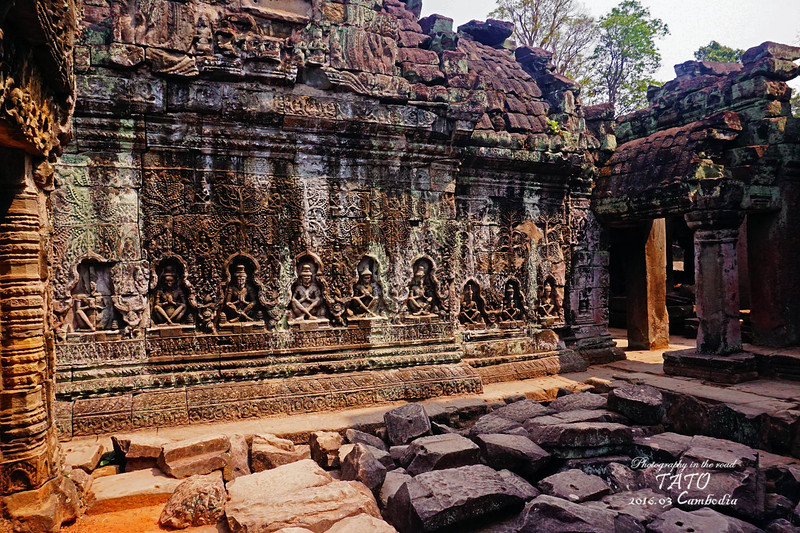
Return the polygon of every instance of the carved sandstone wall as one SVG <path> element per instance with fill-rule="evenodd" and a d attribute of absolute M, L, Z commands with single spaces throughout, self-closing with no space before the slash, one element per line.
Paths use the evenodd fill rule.
<path fill-rule="evenodd" d="M 589 191 L 599 140 L 587 133 L 574 82 L 554 74 L 542 51 L 502 47 L 511 30 L 501 23 L 471 23 L 456 34 L 448 18 L 423 18 L 398 0 L 231 3 L 162 0 L 86 1 L 75 55 L 78 89 L 74 144 L 58 166 L 52 245 L 60 425 L 67 434 L 338 407 L 352 404 L 480 390 L 481 382 L 550 373 L 586 365 L 575 350 L 594 360 L 616 356 L 607 333 L 605 256 L 600 247 L 600 230 L 589 209 Z"/>

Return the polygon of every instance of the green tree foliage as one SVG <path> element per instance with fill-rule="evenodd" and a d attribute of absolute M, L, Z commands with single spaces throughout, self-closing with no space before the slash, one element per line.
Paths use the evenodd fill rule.
<path fill-rule="evenodd" d="M 694 56 L 697 61 L 725 62 L 732 63 L 739 62 L 745 50 L 740 49 L 736 49 L 723 45 L 713 39 L 709 44 L 701 47 L 694 52 Z"/>
<path fill-rule="evenodd" d="M 790 101 L 792 112 L 795 117 L 800 118 L 800 90 L 794 89 L 794 93 L 791 98 Z"/>
<path fill-rule="evenodd" d="M 578 79 L 586 76 L 585 67 L 587 53 L 596 35 L 596 26 L 593 18 L 586 13 L 583 7 L 574 0 L 498 0 L 496 9 L 488 16 L 513 22 L 515 26 L 515 37 L 520 45 L 540 47 L 553 53 L 553 61 L 557 72 Z"/>
<path fill-rule="evenodd" d="M 591 58 L 592 72 L 586 85 L 588 100 L 611 102 L 615 104 L 617 112 L 621 114 L 628 113 L 639 107 L 646 105 L 647 84 L 653 84 L 652 75 L 660 66 L 661 56 L 655 43 L 656 39 L 666 36 L 669 32 L 667 25 L 659 19 L 651 18 L 649 10 L 643 7 L 638 0 L 625 0 L 600 19 L 598 43 Z"/>

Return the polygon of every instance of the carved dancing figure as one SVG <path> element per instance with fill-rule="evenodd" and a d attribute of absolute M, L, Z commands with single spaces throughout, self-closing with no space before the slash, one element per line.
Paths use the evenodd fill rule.
<path fill-rule="evenodd" d="M 86 286 L 86 280 L 88 280 L 88 293 L 80 293 L 74 295 L 75 306 L 76 326 L 77 330 L 92 331 L 105 330 L 110 329 L 115 326 L 114 321 L 114 311 L 110 296 L 102 293 L 98 290 L 97 273 L 94 267 L 90 265 L 84 279 L 84 289 Z"/>
<path fill-rule="evenodd" d="M 249 277 L 245 264 L 239 264 L 234 267 L 232 279 L 226 290 L 223 304 L 222 323 L 253 322 L 259 319 L 257 314 L 253 312 L 257 305 L 257 292 Z"/>
<path fill-rule="evenodd" d="M 167 264 L 164 268 L 160 276 L 154 299 L 153 310 L 153 321 L 157 324 L 177 325 L 186 321 L 192 317 L 187 314 L 188 307 L 185 293 L 179 283 L 178 273 L 173 264 Z"/>
<path fill-rule="evenodd" d="M 539 304 L 537 308 L 538 314 L 540 319 L 558 319 L 560 316 L 560 306 L 558 300 L 558 295 L 555 283 L 552 277 L 548 277 L 542 286 L 539 298 Z"/>
<path fill-rule="evenodd" d="M 468 282 L 464 287 L 461 300 L 459 318 L 460 323 L 467 325 L 477 325 L 484 322 L 480 307 L 475 298 L 479 295 L 474 294 L 474 290 L 473 283 Z"/>
<path fill-rule="evenodd" d="M 321 288 L 317 284 L 311 264 L 305 262 L 301 267 L 299 275 L 299 280 L 293 292 L 290 304 L 290 321 L 314 321 L 324 318 L 324 308 Z"/>
<path fill-rule="evenodd" d="M 374 317 L 378 317 L 377 311 L 380 301 L 377 289 L 374 285 L 373 280 L 373 274 L 367 265 L 360 272 L 358 282 L 354 285 L 353 296 L 350 302 L 350 312 L 351 316 L 361 317 L 365 316 Z"/>
<path fill-rule="evenodd" d="M 430 315 L 433 301 L 433 297 L 429 293 L 426 282 L 426 272 L 424 267 L 421 263 L 415 271 L 406 304 L 411 315 L 418 316 Z"/>
<path fill-rule="evenodd" d="M 522 308 L 518 285 L 514 281 L 510 280 L 506 283 L 500 316 L 500 322 L 509 322 L 520 321 L 525 318 L 524 311 Z"/>

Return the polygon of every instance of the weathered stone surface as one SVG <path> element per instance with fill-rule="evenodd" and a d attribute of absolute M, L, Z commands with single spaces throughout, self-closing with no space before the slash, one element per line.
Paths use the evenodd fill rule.
<path fill-rule="evenodd" d="M 159 518 L 159 525 L 180 529 L 194 526 L 216 524 L 224 513 L 224 507 L 227 496 L 221 472 L 203 476 L 193 476 L 182 482 L 175 490 L 169 498 Z"/>
<path fill-rule="evenodd" d="M 646 437 L 635 438 L 635 450 L 636 454 L 649 460 L 649 462 L 666 463 L 670 463 L 676 461 L 689 447 L 693 437 L 670 432 L 666 432 Z"/>
<path fill-rule="evenodd" d="M 514 25 L 509 22 L 492 19 L 487 19 L 485 22 L 481 21 L 473 20 L 458 27 L 458 32 L 467 33 L 475 40 L 488 46 L 496 46 L 501 44 L 514 33 Z"/>
<path fill-rule="evenodd" d="M 384 521 L 367 514 L 360 514 L 355 516 L 349 517 L 336 523 L 324 533 L 397 533 L 396 529 Z"/>
<path fill-rule="evenodd" d="M 777 493 L 786 497 L 795 502 L 800 501 L 800 465 L 783 465 L 770 468 L 766 473 L 767 482 L 771 484 Z"/>
<path fill-rule="evenodd" d="M 333 432 L 313 432 L 309 437 L 309 443 L 311 450 L 311 458 L 324 468 L 328 469 L 337 468 L 339 465 L 339 451 L 344 439 L 339 433 Z"/>
<path fill-rule="evenodd" d="M 552 475 L 543 479 L 539 482 L 538 487 L 542 492 L 546 494 L 578 503 L 588 500 L 595 500 L 610 493 L 610 488 L 600 477 L 586 474 L 582 470 L 572 469 Z"/>
<path fill-rule="evenodd" d="M 547 406 L 555 412 L 560 412 L 576 410 L 585 410 L 606 409 L 608 401 L 606 397 L 601 395 L 590 392 L 583 392 L 574 394 L 558 397 Z"/>
<path fill-rule="evenodd" d="M 521 424 L 532 418 L 551 414 L 552 410 L 535 401 L 526 399 L 506 405 L 492 411 L 491 414 L 510 420 L 517 422 Z"/>
<path fill-rule="evenodd" d="M 656 425 L 661 423 L 665 413 L 664 401 L 661 392 L 656 388 L 644 385 L 634 385 L 617 388 L 609 392 L 608 399 L 608 408 L 617 411 L 624 415 L 637 424 L 644 425 Z"/>
<path fill-rule="evenodd" d="M 451 434 L 445 434 L 418 438 L 411 443 L 399 462 L 413 476 L 426 472 L 464 466 L 478 463 L 480 455 L 480 448 L 474 443 L 468 439 L 459 435 Z"/>
<path fill-rule="evenodd" d="M 301 455 L 295 448 L 293 442 L 287 439 L 282 439 L 270 434 L 254 435 L 250 448 L 251 468 L 253 472 L 259 472 L 298 461 L 302 459 Z"/>
<path fill-rule="evenodd" d="M 454 527 L 462 526 L 479 517 L 497 511 L 521 506 L 523 499 L 495 470 L 483 465 L 472 465 L 458 468 L 423 473 L 404 483 L 389 501 L 386 511 L 387 520 L 402 533 L 433 531 L 449 526 Z"/>
<path fill-rule="evenodd" d="M 609 410 L 599 409 L 593 409 L 589 410 L 583 409 L 575 409 L 549 415 L 536 417 L 529 419 L 526 423 L 526 427 L 533 425 L 541 425 L 566 424 L 580 422 L 607 422 L 625 424 L 629 423 L 628 419 L 623 415 Z"/>
<path fill-rule="evenodd" d="M 556 533 L 571 533 L 575 532 L 588 533 L 615 533 L 615 513 L 611 511 L 574 503 L 548 495 L 540 495 L 525 506 L 521 522 L 520 533 L 535 533 L 539 532 Z"/>
<path fill-rule="evenodd" d="M 73 468 L 67 477 L 73 482 L 82 502 L 85 502 L 86 496 L 91 487 L 94 478 L 90 475 L 86 473 L 86 471 L 80 468 Z"/>
<path fill-rule="evenodd" d="M 528 438 L 523 436 L 500 434 L 480 434 L 475 439 L 481 449 L 482 454 L 487 464 L 496 469 L 507 469 L 528 477 L 533 476 L 548 464 L 550 460 L 550 454 Z"/>
<path fill-rule="evenodd" d="M 383 440 L 375 436 L 352 428 L 348 428 L 345 433 L 348 442 L 353 444 L 358 443 L 366 444 L 388 452 L 388 446 Z"/>
<path fill-rule="evenodd" d="M 358 482 L 336 481 L 312 460 L 303 460 L 239 478 L 228 484 L 229 499 L 226 505 L 226 514 L 229 526 L 233 532 L 274 532 L 287 527 L 304 527 L 316 533 L 322 533 L 344 518 L 365 513 L 378 518 L 380 515 L 374 497 L 364 485 Z"/>
<path fill-rule="evenodd" d="M 797 528 L 790 523 L 787 519 L 779 519 L 775 520 L 768 524 L 764 530 L 765 533 L 797 533 Z"/>
<path fill-rule="evenodd" d="M 149 469 L 94 479 L 87 498 L 87 514 L 96 514 L 129 509 L 142 506 L 155 505 L 166 502 L 174 491 L 180 485 L 181 481 L 167 476 L 157 469 Z"/>
<path fill-rule="evenodd" d="M 384 418 L 390 443 L 394 445 L 404 445 L 409 443 L 416 438 L 430 434 L 431 430 L 430 421 L 422 405 L 411 403 L 386 412 Z"/>
<path fill-rule="evenodd" d="M 99 443 L 94 443 L 90 444 L 71 444 L 65 451 L 65 457 L 64 461 L 66 465 L 75 468 L 79 468 L 90 474 L 97 466 L 101 457 L 105 452 L 105 447 Z"/>
<path fill-rule="evenodd" d="M 205 437 L 165 444 L 158 459 L 159 467 L 167 474 L 173 477 L 178 478 L 207 474 L 215 470 L 224 468 L 230 460 L 230 439 L 224 435 L 217 436 Z"/>
<path fill-rule="evenodd" d="M 642 489 L 634 491 L 624 491 L 604 496 L 601 501 L 608 509 L 622 514 L 626 514 L 631 516 L 641 523 L 645 524 L 651 521 L 659 515 L 672 507 L 667 497 L 662 493 L 658 493 L 650 489 Z"/>
<path fill-rule="evenodd" d="M 581 422 L 572 424 L 539 425 L 526 423 L 526 428 L 531 436 L 532 440 L 557 457 L 592 457 L 626 449 L 633 441 L 633 435 L 630 427 L 614 423 Z"/>
<path fill-rule="evenodd" d="M 12 525 L 5 519 L 12 520 L 16 531 L 35 532 L 58 532 L 62 524 L 73 521 L 80 514 L 80 496 L 73 482 L 65 477 L 58 477 L 47 482 L 41 487 L 35 490 L 22 491 L 3 497 L 2 502 L 4 510 L 4 516 L 0 524 L 11 532 Z"/>
<path fill-rule="evenodd" d="M 230 460 L 223 470 L 224 481 L 230 481 L 240 476 L 251 474 L 250 465 L 249 448 L 245 435 L 235 434 L 229 437 L 230 441 Z"/>
<path fill-rule="evenodd" d="M 501 469 L 503 470 L 498 470 L 498 474 L 510 485 L 513 487 L 517 494 L 521 496 L 526 502 L 542 494 L 537 489 L 522 477 L 509 470 Z"/>
<path fill-rule="evenodd" d="M 732 517 L 722 514 L 711 509 L 705 508 L 689 512 L 674 508 L 661 514 L 648 525 L 648 532 L 657 533 L 670 533 L 685 532 L 691 530 L 699 532 L 712 531 L 722 533 L 755 533 L 762 531 L 757 527 Z"/>
<path fill-rule="evenodd" d="M 379 502 L 382 508 L 386 507 L 389 499 L 393 497 L 402 484 L 414 478 L 401 468 L 386 473 L 385 479 L 379 494 Z"/>
<path fill-rule="evenodd" d="M 353 449 L 347 454 L 341 464 L 341 480 L 346 481 L 355 480 L 360 482 L 367 486 L 371 491 L 377 491 L 384 482 L 386 475 L 386 467 L 377 460 L 364 444 L 357 443 L 353 445 Z"/>
<path fill-rule="evenodd" d="M 491 434 L 508 433 L 512 431 L 520 429 L 522 425 L 521 423 L 498 416 L 494 413 L 490 413 L 481 417 L 470 429 L 470 436 L 474 436 L 482 434 Z"/>
<path fill-rule="evenodd" d="M 119 465 L 105 465 L 107 466 L 100 467 L 94 470 L 91 474 L 92 478 L 104 477 L 107 476 L 120 474 L 123 471 Z"/>

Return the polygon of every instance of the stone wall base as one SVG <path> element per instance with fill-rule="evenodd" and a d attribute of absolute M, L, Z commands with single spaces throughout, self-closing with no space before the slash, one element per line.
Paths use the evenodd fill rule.
<path fill-rule="evenodd" d="M 746 352 L 739 352 L 728 355 L 711 355 L 698 353 L 693 349 L 686 350 L 665 352 L 663 356 L 664 361 L 663 365 L 664 373 L 668 375 L 691 377 L 721 383 L 733 384 L 757 379 L 759 374 L 757 360 L 753 354 Z"/>

